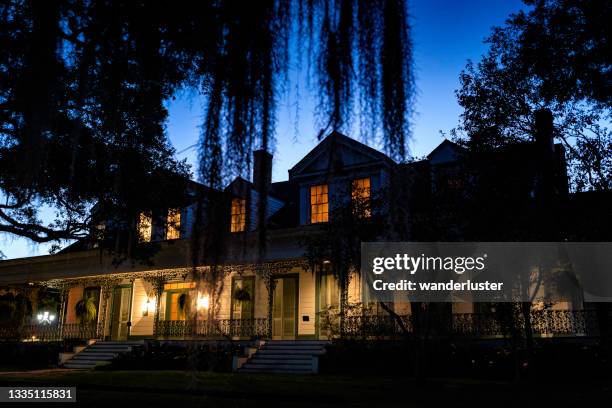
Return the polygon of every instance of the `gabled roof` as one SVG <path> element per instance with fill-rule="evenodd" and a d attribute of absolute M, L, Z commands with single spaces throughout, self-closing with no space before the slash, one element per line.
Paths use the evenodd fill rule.
<path fill-rule="evenodd" d="M 249 191 L 256 191 L 256 187 L 251 181 L 247 180 L 240 176 L 237 176 L 234 180 L 230 182 L 228 186 L 224 190 L 225 192 L 237 197 L 245 198 Z M 281 183 L 271 183 L 268 190 L 268 197 L 278 200 L 283 201 L 285 200 L 282 195 L 278 194 L 278 191 L 283 191 L 277 185 Z"/>
<path fill-rule="evenodd" d="M 347 166 L 359 164 L 378 163 L 382 162 L 392 166 L 396 163 L 393 160 L 383 153 L 338 132 L 334 131 L 326 137 L 294 166 L 289 171 L 290 178 L 301 174 L 325 170 L 329 167 L 330 163 L 331 155 L 335 154 L 334 160 L 345 160 L 350 161 Z"/>
<path fill-rule="evenodd" d="M 442 142 L 427 155 L 427 159 L 431 161 L 433 164 L 437 163 L 454 161 L 460 158 L 460 155 L 465 152 L 465 148 L 445 138 L 443 142 Z"/>

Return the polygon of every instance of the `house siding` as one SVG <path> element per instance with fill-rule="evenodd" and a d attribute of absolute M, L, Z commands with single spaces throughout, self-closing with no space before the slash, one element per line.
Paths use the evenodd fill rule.
<path fill-rule="evenodd" d="M 299 269 L 299 282 L 298 318 L 298 336 L 303 335 L 315 335 L 315 330 L 316 312 L 315 307 L 316 293 L 315 274 L 309 270 Z M 308 316 L 308 321 L 304 321 L 304 316 Z"/>
<path fill-rule="evenodd" d="M 132 305 L 131 316 L 131 325 L 130 335 L 137 336 L 142 336 L 153 335 L 154 325 L 155 310 L 152 306 L 147 316 L 143 316 L 143 312 L 147 307 L 148 294 L 152 289 L 150 284 L 141 279 L 135 279 L 133 285 Z"/>
<path fill-rule="evenodd" d="M 78 319 L 77 319 L 75 307 L 77 302 L 81 300 L 83 296 L 84 288 L 82 285 L 81 285 L 70 288 L 68 295 L 68 300 L 67 305 L 65 322 L 68 324 L 78 323 Z"/>

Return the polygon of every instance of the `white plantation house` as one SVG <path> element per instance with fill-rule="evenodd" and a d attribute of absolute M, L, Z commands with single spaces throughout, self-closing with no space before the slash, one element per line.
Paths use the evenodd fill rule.
<path fill-rule="evenodd" d="M 57 254 L 0 261 L 0 286 L 4 292 L 20 292 L 32 301 L 32 320 L 1 328 L 0 336 L 39 340 L 63 338 L 77 338 L 121 341 L 147 339 L 189 340 L 215 338 L 221 339 L 324 340 L 338 336 L 373 338 L 392 338 L 404 330 L 388 312 L 362 298 L 359 273 L 354 273 L 346 287 L 348 308 L 340 331 L 338 321 L 341 288 L 332 271 L 333 257 L 315 266 L 306 258 L 303 236 L 320 232 L 333 215 L 335 206 L 358 199 L 367 201 L 389 187 L 394 176 L 404 195 L 417 239 L 422 229 L 419 223 L 440 217 L 448 206 L 459 205 L 467 180 L 460 172 L 465 150 L 454 142 L 444 141 L 424 159 L 399 165 L 383 153 L 334 131 L 289 170 L 288 181 L 271 183 L 272 155 L 263 151 L 255 151 L 253 180 L 235 179 L 222 193 L 227 199 L 227 218 L 215 220 L 228 232 L 224 263 L 215 266 L 219 277 L 217 293 L 211 294 L 194 278 L 190 237 L 194 222 L 194 206 L 168 211 L 165 217 L 150 217 L 144 211 L 139 222 L 140 245 L 160 244 L 148 265 L 125 260 L 117 265 L 111 254 L 99 249 L 76 244 Z M 533 327 L 536 336 L 588 336 L 593 329 L 590 307 L 580 302 L 569 301 L 533 307 Z M 457 303 L 448 306 L 448 319 L 453 335 L 491 337 L 503 335 L 485 304 Z M 527 143 L 497 154 L 492 172 L 508 157 L 521 157 L 516 163 L 531 178 L 530 168 L 537 168 L 539 143 Z M 56 321 L 39 325 L 35 317 L 41 309 L 35 302 L 36 294 L 41 286 L 57 291 L 61 300 Z M 257 226 L 258 182 L 268 187 L 266 258 L 259 259 L 257 248 Z M 550 153 L 555 159 L 555 192 L 563 197 L 569 196 L 562 148 L 549 143 Z M 79 321 L 75 306 L 84 297 L 93 298 L 97 312 L 94 323 L 88 324 Z M 410 304 L 399 303 L 390 307 L 410 326 Z M 449 228 L 448 235 L 435 239 L 430 232 L 422 232 L 425 241 L 450 240 L 453 236 Z M 203 264 L 194 266 L 200 276 L 206 276 L 212 265 Z M 373 209 L 378 214 L 387 207 Z M 445 203 L 434 202 L 444 196 Z"/>

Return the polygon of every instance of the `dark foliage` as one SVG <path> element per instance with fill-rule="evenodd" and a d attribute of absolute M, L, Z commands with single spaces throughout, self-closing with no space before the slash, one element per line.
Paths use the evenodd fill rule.
<path fill-rule="evenodd" d="M 146 346 L 134 348 L 131 353 L 119 356 L 109 365 L 99 367 L 98 369 L 105 370 L 186 370 L 190 369 L 206 371 L 225 372 L 231 371 L 233 356 L 239 354 L 239 346 L 230 342 L 219 342 L 203 343 L 195 345 L 165 343 L 161 342 L 147 342 Z"/>
<path fill-rule="evenodd" d="M 225 177 L 248 170 L 252 148 L 273 149 L 276 101 L 294 61 L 318 61 L 311 72 L 321 99 L 319 110 L 324 130 L 346 126 L 354 115 L 354 100 L 360 100 L 362 129 L 372 136 L 381 137 L 388 152 L 395 158 L 404 158 L 409 131 L 408 121 L 413 93 L 410 41 L 406 5 L 403 0 L 360 1 L 356 0 L 225 2 L 175 2 L 90 1 L 68 0 L 45 2 L 26 0 L 1 0 L 0 5 L 0 185 L 0 231 L 22 236 L 41 243 L 89 237 L 96 241 L 107 232 L 100 228 L 100 220 L 112 220 L 116 229 L 134 230 L 138 213 L 144 209 L 154 212 L 184 204 L 189 168 L 175 160 L 164 131 L 168 113 L 164 104 L 179 90 L 189 88 L 206 97 L 200 146 L 200 179 L 211 187 L 220 187 Z M 138 239 L 133 232 L 122 242 L 128 246 Z"/>
<path fill-rule="evenodd" d="M 477 64 L 469 62 L 460 76 L 461 88 L 456 92 L 459 104 L 464 108 L 458 128 L 453 130 L 453 135 L 467 144 L 473 150 L 480 151 L 503 146 L 517 142 L 532 140 L 535 125 L 534 112 L 545 107 L 551 110 L 555 119 L 554 138 L 565 147 L 570 168 L 571 186 L 574 190 L 610 190 L 612 186 L 612 132 L 609 128 L 612 107 L 610 83 L 609 31 L 606 26 L 611 17 L 611 6 L 605 1 L 569 0 L 527 1 L 532 7 L 529 11 L 512 14 L 504 26 L 494 28 L 491 35 L 486 41 L 490 49 Z"/>
<path fill-rule="evenodd" d="M 433 378 L 474 378 L 504 380 L 511 380 L 515 377 L 514 358 L 511 347 L 502 340 L 486 340 L 478 342 L 470 340 L 463 342 L 441 341 L 429 342 L 425 358 L 427 375 Z M 406 342 L 380 341 L 338 341 L 327 348 L 327 353 L 319 359 L 321 372 L 339 374 L 405 376 L 413 372 L 414 362 L 414 354 Z M 542 339 L 537 343 L 533 354 L 529 360 L 524 356 L 520 356 L 522 375 L 553 382 L 564 378 L 568 370 L 583 373 L 580 380 L 587 381 L 610 378 L 610 362 L 601 346 L 596 343 L 586 344 Z"/>
<path fill-rule="evenodd" d="M 16 369 L 40 369 L 57 367 L 59 352 L 71 352 L 73 347 L 76 343 L 66 341 L 60 342 L 31 342 L 9 341 L 0 342 L 0 355 L 2 355 L 2 362 L 0 363 L 6 367 L 13 367 Z"/>

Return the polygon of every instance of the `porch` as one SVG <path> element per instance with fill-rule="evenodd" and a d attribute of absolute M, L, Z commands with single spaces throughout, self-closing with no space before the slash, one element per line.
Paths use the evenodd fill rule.
<path fill-rule="evenodd" d="M 251 319 L 220 319 L 212 321 L 202 320 L 161 320 L 156 323 L 152 334 L 147 338 L 161 340 L 241 340 L 268 339 L 272 338 L 270 320 L 266 318 L 255 318 Z M 532 310 L 531 315 L 531 324 L 534 337 L 544 338 L 563 337 L 598 337 L 600 333 L 598 316 L 595 310 Z M 388 315 L 360 315 L 343 317 L 342 332 L 335 333 L 331 338 L 346 339 L 383 340 L 401 339 L 413 333 L 414 322 L 411 315 L 403 315 L 395 317 Z M 0 327 L 0 340 L 41 341 L 104 339 L 104 333 L 102 324 L 30 324 L 14 327 Z M 504 327 L 493 313 L 454 313 L 449 316 L 445 325 L 435 325 L 435 336 L 463 339 L 477 338 L 482 339 L 504 338 L 510 335 L 508 329 Z M 524 322 L 515 323 L 519 330 L 523 328 Z"/>
<path fill-rule="evenodd" d="M 392 304 L 393 316 L 375 303 L 371 304 L 362 299 L 358 275 L 351 278 L 347 290 L 347 306 L 342 316 L 339 311 L 340 291 L 336 278 L 324 269 L 312 271 L 303 259 L 295 259 L 260 264 L 222 266 L 217 268 L 215 281 L 210 281 L 211 271 L 209 267 L 169 269 L 99 275 L 78 278 L 58 279 L 20 286 L 26 299 L 34 299 L 38 286 L 57 290 L 59 301 L 55 310 L 43 310 L 42 304 L 32 303 L 31 318 L 23 318 L 17 323 L 0 325 L 0 339 L 17 339 L 25 341 L 78 340 L 94 339 L 119 341 L 145 339 L 170 340 L 197 340 L 201 339 L 236 340 L 270 339 L 275 340 L 323 340 L 346 338 L 370 340 L 403 338 L 415 332 L 415 326 L 428 335 L 455 338 L 502 338 L 511 335 L 511 330 L 520 331 L 529 323 L 534 337 L 590 337 L 599 335 L 599 319 L 595 310 L 585 310 L 570 303 L 532 310 L 528 322 L 519 314 L 513 317 L 512 328 L 492 310 L 483 312 L 475 303 L 451 304 L 431 322 L 417 322 L 410 314 L 410 305 L 404 301 Z M 56 319 L 37 321 L 35 316 L 43 311 L 55 315 Z M 84 301 L 96 310 L 89 316 L 81 314 Z"/>

